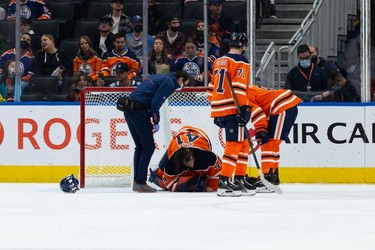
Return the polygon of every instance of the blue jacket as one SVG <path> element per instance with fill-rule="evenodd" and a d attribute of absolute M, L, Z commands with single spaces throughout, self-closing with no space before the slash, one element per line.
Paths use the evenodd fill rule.
<path fill-rule="evenodd" d="M 164 102 L 174 91 L 180 87 L 174 74 L 170 73 L 165 75 L 157 74 L 151 75 L 146 79 L 131 93 L 130 97 L 135 101 L 146 106 L 150 107 L 150 109 L 154 124 L 158 124 L 160 119 L 160 114 L 159 112 L 160 108 Z"/>

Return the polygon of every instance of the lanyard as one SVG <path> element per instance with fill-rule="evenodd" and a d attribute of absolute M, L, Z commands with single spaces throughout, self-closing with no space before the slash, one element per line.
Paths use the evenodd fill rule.
<path fill-rule="evenodd" d="M 314 68 L 314 66 L 316 65 L 312 64 L 311 69 L 309 75 L 309 77 L 307 77 L 307 76 L 298 66 L 297 68 L 301 74 L 307 81 L 308 83 L 307 90 L 310 90 L 311 89 L 310 82 L 310 81 Z"/>

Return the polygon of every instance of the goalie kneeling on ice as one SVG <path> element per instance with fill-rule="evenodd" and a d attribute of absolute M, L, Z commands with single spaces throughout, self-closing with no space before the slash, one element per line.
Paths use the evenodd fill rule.
<path fill-rule="evenodd" d="M 75 178 L 73 174 L 63 178 L 60 182 L 60 189 L 63 191 L 67 193 L 74 193 L 79 190 L 79 186 L 78 188 L 79 183 L 78 179 Z"/>

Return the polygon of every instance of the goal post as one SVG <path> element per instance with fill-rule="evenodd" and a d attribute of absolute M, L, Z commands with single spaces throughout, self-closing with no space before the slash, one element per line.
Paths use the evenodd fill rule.
<path fill-rule="evenodd" d="M 123 112 L 116 110 L 116 103 L 119 97 L 129 95 L 135 88 L 130 87 L 124 88 L 90 87 L 81 90 L 80 113 L 80 128 L 78 137 L 80 141 L 80 187 L 114 187 L 129 186 L 132 181 L 134 144 L 126 123 Z M 160 112 L 161 118 L 160 125 L 161 129 L 158 133 L 154 134 L 155 144 L 155 151 L 149 167 L 155 167 L 165 152 L 173 135 L 182 127 L 187 125 L 201 128 L 208 134 L 213 144 L 213 148 L 216 153 L 220 153 L 223 149 L 218 138 L 219 130 L 213 123 L 210 117 L 210 106 L 207 97 L 206 88 L 202 87 L 187 87 L 179 91 L 175 91 L 165 102 L 161 108 Z"/>

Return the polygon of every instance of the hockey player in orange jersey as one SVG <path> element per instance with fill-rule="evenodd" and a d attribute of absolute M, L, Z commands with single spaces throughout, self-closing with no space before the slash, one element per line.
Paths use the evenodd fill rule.
<path fill-rule="evenodd" d="M 213 72 L 211 81 L 207 88 L 208 98 L 211 105 L 211 117 L 214 118 L 214 123 L 218 126 L 225 129 L 225 133 L 226 141 L 223 158 L 222 169 L 219 179 L 218 196 L 228 196 L 255 195 L 255 188 L 252 184 L 247 181 L 246 176 L 248 157 L 250 147 L 245 133 L 246 125 L 250 119 L 251 109 L 247 96 L 249 91 L 250 69 L 250 65 L 247 59 L 242 55 L 246 48 L 248 40 L 245 33 L 232 33 L 229 43 L 230 50 L 226 55 L 215 60 L 213 64 L 212 72 Z M 237 108 L 231 89 L 232 84 L 241 113 L 239 115 Z M 234 172 L 235 176 L 233 182 L 231 179 Z"/>
<path fill-rule="evenodd" d="M 295 95 L 289 90 L 269 90 L 264 88 L 260 88 L 256 86 L 251 86 L 249 89 L 248 96 L 249 102 L 252 108 L 251 120 L 255 128 L 255 138 L 261 146 L 261 159 L 262 171 L 266 180 L 275 185 L 279 185 L 280 181 L 279 178 L 278 169 L 280 158 L 280 145 L 282 141 L 288 140 L 288 135 L 297 117 L 298 111 L 297 106 L 302 100 Z"/>
<path fill-rule="evenodd" d="M 204 131 L 198 128 L 187 126 L 183 126 L 173 138 L 170 143 L 167 151 L 162 158 L 157 169 L 153 170 L 150 169 L 150 174 L 149 181 L 166 190 L 174 192 L 212 192 L 217 190 L 218 184 L 218 177 L 221 170 L 221 161 L 220 157 L 213 153 L 210 140 Z"/>

